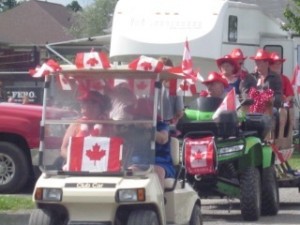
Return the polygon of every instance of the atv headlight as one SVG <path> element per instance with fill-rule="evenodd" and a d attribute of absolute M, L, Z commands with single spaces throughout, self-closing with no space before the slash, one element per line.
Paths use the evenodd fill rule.
<path fill-rule="evenodd" d="M 144 188 L 141 188 L 137 189 L 122 189 L 118 190 L 117 195 L 117 201 L 120 202 L 130 202 L 145 201 L 145 190 Z"/>
<path fill-rule="evenodd" d="M 229 154 L 230 154 L 243 150 L 244 146 L 245 145 L 233 145 L 235 146 L 230 146 L 219 148 L 218 151 L 220 155 Z"/>
<path fill-rule="evenodd" d="M 38 188 L 35 192 L 35 200 L 50 201 L 57 201 L 57 202 L 62 200 L 62 189 L 56 188 Z"/>

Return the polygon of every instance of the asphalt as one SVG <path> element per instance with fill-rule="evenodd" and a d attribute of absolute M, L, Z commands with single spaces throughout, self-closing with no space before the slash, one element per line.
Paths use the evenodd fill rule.
<path fill-rule="evenodd" d="M 18 211 L 1 211 L 0 214 L 0 225 L 28 225 L 30 214 L 32 210 L 20 210 Z"/>

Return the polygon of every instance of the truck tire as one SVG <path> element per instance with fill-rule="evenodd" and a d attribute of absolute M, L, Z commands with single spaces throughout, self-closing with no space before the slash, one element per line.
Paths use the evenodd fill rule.
<path fill-rule="evenodd" d="M 28 225 L 54 225 L 52 221 L 51 220 L 51 214 L 47 211 L 42 210 L 40 209 L 36 209 L 31 212 L 31 213 Z"/>
<path fill-rule="evenodd" d="M 277 215 L 279 208 L 279 192 L 278 185 L 276 177 L 276 174 L 273 166 L 263 169 L 262 174 L 262 205 L 261 210 L 262 215 Z"/>
<path fill-rule="evenodd" d="M 154 211 L 150 210 L 133 210 L 130 214 L 128 218 L 127 225 L 141 225 L 141 223 L 144 225 L 159 225 L 159 223 L 157 215 Z"/>
<path fill-rule="evenodd" d="M 203 223 L 201 211 L 201 209 L 199 205 L 195 205 L 193 208 L 193 209 L 189 225 L 202 225 Z"/>
<path fill-rule="evenodd" d="M 261 183 L 260 174 L 258 169 L 254 167 L 250 167 L 241 173 L 240 177 L 241 199 L 240 197 L 241 209 L 241 213 L 244 220 L 249 221 L 255 221 L 259 219 L 261 212 Z"/>
<path fill-rule="evenodd" d="M 28 180 L 30 175 L 30 171 L 28 161 L 27 163 L 27 158 L 21 149 L 15 145 L 11 143 L 7 142 L 0 142 L 0 193 L 15 193 L 21 190 L 25 185 Z"/>

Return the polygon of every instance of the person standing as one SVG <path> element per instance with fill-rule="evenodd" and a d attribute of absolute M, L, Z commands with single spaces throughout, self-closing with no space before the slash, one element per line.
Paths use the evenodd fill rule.
<path fill-rule="evenodd" d="M 282 98 L 283 94 L 282 89 L 283 91 L 281 77 L 271 70 L 270 71 L 270 66 L 272 62 L 272 60 L 269 52 L 263 49 L 258 49 L 255 56 L 251 56 L 250 59 L 255 61 L 257 76 L 257 81 L 258 79 L 257 85 L 258 87 L 264 89 L 269 89 L 273 90 L 274 94 L 274 98 L 273 107 L 277 108 L 277 109 L 281 107 L 283 103 Z"/>
<path fill-rule="evenodd" d="M 238 70 L 236 74 L 234 75 L 237 76 L 240 80 L 239 89 L 240 95 L 240 99 L 242 100 L 247 99 L 249 91 L 252 87 L 255 88 L 256 88 L 257 81 L 255 77 L 247 71 L 248 70 L 244 67 L 244 63 L 247 57 L 245 57 L 241 49 L 239 48 L 234 48 L 230 54 L 231 58 L 235 60 L 237 64 L 238 68 Z"/>

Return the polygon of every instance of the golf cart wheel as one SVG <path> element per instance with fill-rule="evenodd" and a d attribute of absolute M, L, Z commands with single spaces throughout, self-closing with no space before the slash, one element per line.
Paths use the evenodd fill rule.
<path fill-rule="evenodd" d="M 201 209 L 199 205 L 195 205 L 193 208 L 193 209 L 189 225 L 202 225 L 203 223 L 202 218 Z"/>
<path fill-rule="evenodd" d="M 262 206 L 261 210 L 262 215 L 277 215 L 279 208 L 279 194 L 278 183 L 277 183 L 275 171 L 273 166 L 263 169 L 262 174 Z"/>
<path fill-rule="evenodd" d="M 241 209 L 241 213 L 244 220 L 249 221 L 255 221 L 259 219 L 261 211 L 261 183 L 260 174 L 258 169 L 254 167 L 250 167 L 241 173 L 240 178 L 241 197 L 240 199 Z"/>
<path fill-rule="evenodd" d="M 21 190 L 25 185 L 28 180 L 30 175 L 30 171 L 29 166 L 27 162 L 27 158 L 21 149 L 15 145 L 11 143 L 7 142 L 0 142 L 0 193 L 15 193 Z"/>
<path fill-rule="evenodd" d="M 127 225 L 141 225 L 141 221 L 143 225 L 159 225 L 159 223 L 157 215 L 154 211 L 150 210 L 135 210 L 130 213 L 127 223 Z"/>
<path fill-rule="evenodd" d="M 54 224 L 51 218 L 51 213 L 48 212 L 40 209 L 36 209 L 34 210 L 33 210 L 30 216 L 29 223 L 28 225 L 54 225 Z"/>

